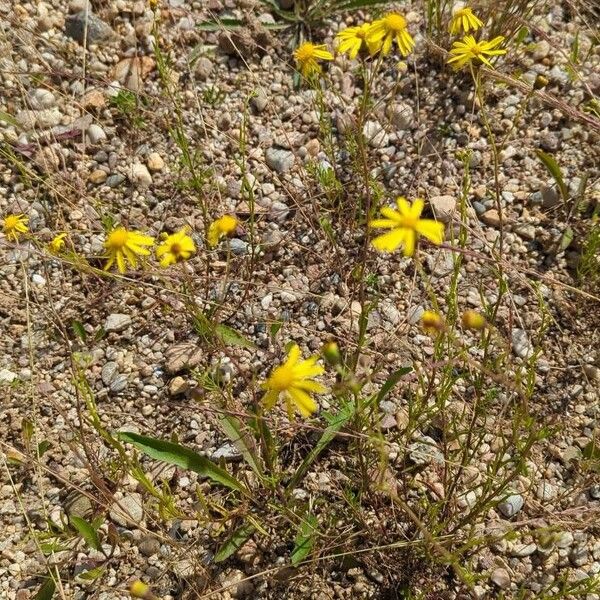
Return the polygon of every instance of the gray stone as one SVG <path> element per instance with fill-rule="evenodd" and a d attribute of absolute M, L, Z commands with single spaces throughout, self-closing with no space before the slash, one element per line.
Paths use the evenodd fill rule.
<path fill-rule="evenodd" d="M 137 493 L 129 493 L 120 498 L 111 508 L 109 512 L 110 518 L 119 525 L 126 527 L 132 524 L 139 525 L 143 519 L 143 504 L 141 494 Z"/>
<path fill-rule="evenodd" d="M 456 209 L 456 200 L 453 196 L 447 195 L 438 196 L 432 197 L 429 202 L 436 219 L 444 223 L 449 223 L 452 218 L 452 216 Z"/>
<path fill-rule="evenodd" d="M 8 383 L 12 383 L 14 381 L 18 378 L 18 375 L 7 369 L 3 368 L 4 369 L 0 369 L 0 384 Z"/>
<path fill-rule="evenodd" d="M 147 167 L 141 163 L 137 162 L 132 165 L 130 175 L 131 182 L 138 187 L 144 189 L 149 187 L 153 183 L 152 177 Z"/>
<path fill-rule="evenodd" d="M 91 500 L 84 494 L 77 493 L 73 498 L 69 499 L 64 508 L 65 512 L 68 516 L 76 516 L 87 520 L 93 513 L 93 506 Z"/>
<path fill-rule="evenodd" d="M 530 542 L 532 543 L 522 543 L 514 544 L 510 550 L 510 555 L 519 558 L 523 558 L 532 555 L 537 549 L 536 543 Z"/>
<path fill-rule="evenodd" d="M 174 374 L 185 369 L 190 369 L 198 366 L 201 362 L 203 355 L 202 349 L 196 344 L 189 342 L 183 342 L 172 346 L 166 351 L 166 369 L 169 374 Z"/>
<path fill-rule="evenodd" d="M 82 10 L 74 14 L 68 16 L 65 21 L 65 34 L 81 44 L 91 44 L 110 39 L 114 34 L 112 28 L 89 10 Z"/>
<path fill-rule="evenodd" d="M 123 175 L 118 173 L 108 176 L 108 177 L 105 182 L 107 186 L 111 188 L 115 188 L 122 184 L 126 179 L 127 178 Z"/>
<path fill-rule="evenodd" d="M 127 388 L 128 382 L 128 377 L 123 374 L 117 374 L 114 378 L 110 384 L 109 388 L 112 393 L 118 393 L 123 391 Z"/>
<path fill-rule="evenodd" d="M 589 560 L 589 554 L 587 548 L 584 546 L 574 546 L 569 554 L 569 559 L 571 563 L 574 567 L 581 567 L 587 564 Z"/>
<path fill-rule="evenodd" d="M 235 255 L 243 255 L 247 253 L 248 249 L 248 243 L 238 238 L 233 238 L 229 240 L 229 245 L 231 252 Z"/>
<path fill-rule="evenodd" d="M 510 518 L 517 514 L 524 506 L 524 501 L 523 497 L 519 494 L 512 494 L 504 500 L 498 504 L 498 509 L 503 516 Z"/>
<path fill-rule="evenodd" d="M 239 599 L 246 598 L 254 592 L 254 585 L 251 579 L 250 581 L 243 572 L 239 570 L 234 570 L 231 572 L 223 575 L 220 582 L 223 589 L 229 593 L 232 598 Z"/>
<path fill-rule="evenodd" d="M 416 465 L 423 466 L 434 463 L 440 465 L 444 463 L 444 456 L 433 439 L 427 436 L 422 436 L 419 440 L 410 444 L 408 448 L 408 452 L 411 459 Z"/>
<path fill-rule="evenodd" d="M 389 141 L 389 137 L 380 123 L 373 121 L 367 121 L 363 127 L 363 134 L 368 144 L 374 148 L 380 148 L 388 145 Z"/>
<path fill-rule="evenodd" d="M 529 359 L 533 355 L 534 351 L 533 347 L 529 339 L 527 332 L 524 330 L 516 328 L 512 330 L 511 335 L 512 347 L 515 354 L 522 359 Z"/>
<path fill-rule="evenodd" d="M 29 95 L 29 103 L 32 109 L 36 110 L 40 110 L 52 108 L 56 103 L 56 98 L 53 93 L 49 90 L 44 88 L 35 88 Z"/>
<path fill-rule="evenodd" d="M 160 550 L 161 545 L 159 541 L 155 536 L 148 535 L 143 537 L 138 546 L 140 553 L 144 556 L 149 557 L 158 554 Z"/>
<path fill-rule="evenodd" d="M 89 140 L 91 144 L 96 144 L 107 139 L 107 136 L 103 128 L 96 124 L 91 124 L 88 128 L 86 133 Z"/>
<path fill-rule="evenodd" d="M 254 108 L 257 113 L 262 113 L 267 106 L 269 101 L 267 96 L 262 88 L 259 88 L 256 94 L 252 97 L 251 102 L 252 107 Z"/>
<path fill-rule="evenodd" d="M 198 78 L 202 80 L 207 80 L 212 72 L 213 68 L 213 62 L 208 58 L 202 55 L 197 61 L 194 67 L 195 73 Z"/>
<path fill-rule="evenodd" d="M 266 149 L 265 156 L 267 165 L 273 170 L 280 174 L 287 172 L 293 167 L 295 160 L 294 154 L 290 151 L 274 147 Z"/>
<path fill-rule="evenodd" d="M 568 531 L 564 531 L 556 534 L 555 543 L 556 547 L 562 549 L 570 547 L 573 543 L 574 537 L 572 533 Z"/>
<path fill-rule="evenodd" d="M 392 125 L 400 130 L 410 129 L 410 128 L 414 122 L 414 112 L 412 107 L 405 103 L 397 102 L 389 105 L 386 109 L 386 114 Z"/>
<path fill-rule="evenodd" d="M 536 490 L 536 494 L 538 498 L 542 501 L 548 501 L 554 498 L 557 494 L 557 487 L 548 482 L 544 481 L 539 483 Z"/>
<path fill-rule="evenodd" d="M 289 207 L 285 203 L 278 201 L 274 201 L 271 206 L 270 211 L 275 221 L 281 223 L 286 220 L 289 214 Z"/>
<path fill-rule="evenodd" d="M 548 132 L 543 135 L 540 141 L 540 145 L 542 149 L 551 152 L 557 151 L 560 146 L 560 139 L 557 134 L 552 132 Z"/>
<path fill-rule="evenodd" d="M 229 443 L 225 443 L 214 452 L 211 457 L 211 460 L 216 461 L 222 459 L 226 462 L 236 462 L 241 460 L 242 456 L 238 449 L 233 444 Z"/>
<path fill-rule="evenodd" d="M 490 579 L 498 588 L 502 589 L 506 589 L 510 587 L 511 582 L 510 575 L 506 569 L 502 568 L 497 568 L 491 573 Z"/>
<path fill-rule="evenodd" d="M 132 324 L 132 320 L 131 316 L 125 314 L 117 313 L 111 313 L 107 318 L 104 324 L 104 328 L 106 332 L 120 332 L 124 330 Z"/>
<path fill-rule="evenodd" d="M 543 39 L 537 43 L 533 51 L 532 56 L 535 61 L 540 61 L 546 57 L 549 53 L 551 49 L 549 42 Z"/>
<path fill-rule="evenodd" d="M 545 186 L 540 190 L 541 194 L 541 201 L 542 207 L 547 208 L 553 208 L 561 203 L 561 198 L 559 192 L 555 186 Z"/>
<path fill-rule="evenodd" d="M 103 382 L 106 386 L 110 386 L 115 379 L 118 374 L 118 366 L 116 362 L 110 361 L 105 364 L 102 368 L 101 373 L 101 378 Z"/>
<path fill-rule="evenodd" d="M 589 494 L 592 499 L 600 499 L 600 484 L 596 485 L 593 485 L 589 490 Z"/>
<path fill-rule="evenodd" d="M 58 107 L 48 108 L 50 109 L 36 110 L 22 110 L 18 112 L 15 117 L 17 122 L 26 132 L 36 128 L 46 129 L 57 126 L 61 123 L 62 115 Z"/>

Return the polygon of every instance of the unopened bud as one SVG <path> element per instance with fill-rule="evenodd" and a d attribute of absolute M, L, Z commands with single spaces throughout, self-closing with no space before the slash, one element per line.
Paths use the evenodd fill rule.
<path fill-rule="evenodd" d="M 473 310 L 468 310 L 463 313 L 462 318 L 462 324 L 465 329 L 474 330 L 481 330 L 485 328 L 487 323 L 485 317 L 479 313 Z"/>
<path fill-rule="evenodd" d="M 331 341 L 324 344 L 321 352 L 323 356 L 328 363 L 333 366 L 338 365 L 341 361 L 341 356 L 338 344 L 333 341 Z"/>
<path fill-rule="evenodd" d="M 434 334 L 438 333 L 444 330 L 445 324 L 443 317 L 439 314 L 433 311 L 426 310 L 428 311 L 424 311 L 421 317 L 421 324 L 423 328 L 427 333 Z"/>
<path fill-rule="evenodd" d="M 535 80 L 533 85 L 534 89 L 538 90 L 543 88 L 547 86 L 549 83 L 549 79 L 544 76 L 540 74 L 538 74 Z"/>
<path fill-rule="evenodd" d="M 132 597 L 136 598 L 140 598 L 144 600 L 150 600 L 155 597 L 150 591 L 150 589 L 148 585 L 139 580 L 135 580 L 130 586 L 129 590 Z"/>

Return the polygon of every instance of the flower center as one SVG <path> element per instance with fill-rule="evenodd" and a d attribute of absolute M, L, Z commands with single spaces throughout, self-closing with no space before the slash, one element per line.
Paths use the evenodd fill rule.
<path fill-rule="evenodd" d="M 117 249 L 122 248 L 126 245 L 128 238 L 128 234 L 127 230 L 121 228 L 113 231 L 109 236 L 107 242 L 107 246 Z"/>
<path fill-rule="evenodd" d="M 13 229 L 17 226 L 19 222 L 19 218 L 18 217 L 13 215 L 10 215 L 5 218 L 4 225 L 5 229 L 9 230 Z"/>
<path fill-rule="evenodd" d="M 170 249 L 171 254 L 172 254 L 177 256 L 181 254 L 182 250 L 180 243 L 176 242 L 171 244 Z"/>
<path fill-rule="evenodd" d="M 296 53 L 296 57 L 299 62 L 304 62 L 312 58 L 314 54 L 314 49 L 313 44 L 307 42 L 303 44 L 297 49 Z"/>
<path fill-rule="evenodd" d="M 407 24 L 405 18 L 398 14 L 390 14 L 385 17 L 385 24 L 387 29 L 394 32 L 401 32 L 406 29 Z"/>
<path fill-rule="evenodd" d="M 453 16 L 455 18 L 459 18 L 470 14 L 471 10 L 468 8 L 464 8 L 455 12 Z"/>
<path fill-rule="evenodd" d="M 291 385 L 293 381 L 293 374 L 291 369 L 284 366 L 282 366 L 275 368 L 269 379 L 269 382 L 272 388 L 277 391 L 283 391 L 288 389 Z"/>
<path fill-rule="evenodd" d="M 418 221 L 418 218 L 408 215 L 410 216 L 403 215 L 401 220 L 400 223 L 400 227 L 402 227 L 410 229 L 415 229 L 415 227 Z"/>

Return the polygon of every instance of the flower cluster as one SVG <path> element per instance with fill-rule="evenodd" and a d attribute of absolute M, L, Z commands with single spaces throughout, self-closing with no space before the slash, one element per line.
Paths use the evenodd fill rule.
<path fill-rule="evenodd" d="M 464 31 L 464 37 L 460 40 L 455 40 L 449 54 L 451 55 L 447 62 L 455 69 L 457 70 L 476 61 L 483 63 L 490 67 L 494 68 L 488 57 L 505 54 L 507 49 L 497 48 L 504 40 L 504 36 L 498 36 L 489 41 L 484 39 L 477 40 L 470 32 L 476 33 L 484 24 L 472 11 L 472 9 L 466 7 L 458 9 L 454 12 L 449 24 L 449 30 L 452 35 L 457 35 Z"/>
<path fill-rule="evenodd" d="M 128 268 L 136 269 L 143 258 L 151 255 L 156 239 L 139 231 L 130 230 L 122 226 L 117 226 L 108 233 L 104 242 L 104 257 L 106 261 L 104 269 L 108 271 L 115 265 L 121 274 L 127 273 Z M 187 226 L 171 235 L 163 233 L 155 250 L 156 257 L 161 267 L 167 267 L 190 259 L 198 250 Z M 216 247 L 220 240 L 234 232 L 239 224 L 233 215 L 223 215 L 210 224 L 207 233 L 207 245 L 211 248 Z M 28 217 L 22 214 L 8 214 L 2 220 L 2 231 L 9 240 L 16 242 L 23 236 L 29 233 Z M 59 256 L 65 252 L 68 236 L 67 232 L 59 232 L 46 245 L 46 251 L 55 256 Z"/>
<path fill-rule="evenodd" d="M 374 56 L 379 53 L 385 56 L 390 54 L 394 41 L 403 57 L 408 56 L 416 45 L 408 30 L 407 20 L 401 14 L 394 12 L 389 12 L 381 18 L 369 23 L 346 28 L 337 34 L 337 50 L 342 54 L 347 54 L 352 60 L 360 56 Z M 319 45 L 304 41 L 293 53 L 297 68 L 303 76 L 308 77 L 318 75 L 321 71 L 320 60 L 330 61 L 334 59 L 334 55 L 329 51 L 325 45 Z"/>

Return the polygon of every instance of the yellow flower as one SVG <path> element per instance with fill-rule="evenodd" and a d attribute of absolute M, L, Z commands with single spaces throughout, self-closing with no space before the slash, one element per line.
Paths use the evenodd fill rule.
<path fill-rule="evenodd" d="M 423 328 L 427 333 L 432 334 L 436 334 L 444 330 L 445 324 L 443 317 L 436 312 L 427 310 L 422 313 L 421 319 L 421 324 Z"/>
<path fill-rule="evenodd" d="M 316 364 L 317 355 L 302 361 L 299 347 L 295 343 L 289 351 L 286 361 L 280 366 L 275 368 L 265 382 L 261 386 L 266 392 L 262 400 L 267 410 L 272 408 L 279 398 L 283 398 L 286 403 L 288 415 L 292 419 L 294 406 L 304 417 L 308 417 L 317 410 L 317 402 L 312 398 L 311 393 L 321 394 L 328 391 L 324 386 L 313 380 L 314 377 L 323 373 L 325 368 Z"/>
<path fill-rule="evenodd" d="M 62 251 L 65 246 L 65 238 L 67 237 L 67 233 L 58 233 L 49 243 L 48 246 L 48 250 L 53 254 L 58 254 Z"/>
<path fill-rule="evenodd" d="M 307 77 L 321 72 L 321 67 L 316 60 L 334 60 L 333 55 L 327 50 L 325 45 L 316 45 L 310 42 L 305 42 L 297 47 L 293 55 L 298 69 L 303 76 Z"/>
<path fill-rule="evenodd" d="M 447 62 L 452 65 L 454 69 L 459 69 L 476 59 L 478 59 L 490 67 L 494 67 L 486 57 L 487 56 L 501 55 L 507 53 L 506 49 L 493 49 L 506 39 L 502 36 L 498 36 L 490 41 L 481 40 L 477 42 L 474 37 L 470 35 L 465 35 L 462 41 L 455 41 L 450 51 L 451 57 Z"/>
<path fill-rule="evenodd" d="M 119 227 L 110 232 L 104 244 L 107 251 L 107 262 L 105 266 L 105 270 L 109 270 L 116 261 L 119 272 L 123 274 L 126 272 L 127 261 L 135 269 L 138 263 L 137 256 L 147 256 L 151 252 L 144 246 L 151 246 L 155 243 L 153 238 L 136 231 L 129 231 L 123 227 Z"/>
<path fill-rule="evenodd" d="M 158 247 L 156 251 L 156 255 L 159 260 L 161 267 L 167 267 L 172 264 L 189 259 L 192 254 L 196 252 L 196 248 L 194 240 L 187 234 L 188 230 L 186 226 L 178 232 L 167 236 L 164 240 Z"/>
<path fill-rule="evenodd" d="M 238 222 L 236 218 L 230 215 L 224 215 L 212 223 L 209 227 L 207 238 L 208 243 L 210 247 L 215 247 L 218 243 L 221 237 L 228 235 L 237 229 Z"/>
<path fill-rule="evenodd" d="M 462 28 L 465 34 L 470 32 L 468 31 L 476 31 L 485 24 L 472 12 L 472 9 L 467 7 L 456 11 L 453 13 L 452 18 L 449 24 L 449 30 L 452 35 L 456 35 L 460 33 Z"/>
<path fill-rule="evenodd" d="M 401 53 L 404 57 L 408 56 L 415 46 L 414 40 L 408 32 L 406 19 L 398 13 L 390 12 L 381 19 L 374 21 L 370 27 L 367 36 L 367 42 L 370 46 L 380 43 L 383 55 L 389 54 L 394 40 L 395 40 Z"/>
<path fill-rule="evenodd" d="M 129 590 L 132 597 L 136 598 L 140 598 L 144 600 L 153 600 L 157 598 L 150 590 L 149 586 L 140 580 L 135 580 L 130 586 Z"/>
<path fill-rule="evenodd" d="M 463 314 L 461 319 L 463 327 L 466 329 L 475 330 L 481 330 L 485 328 L 487 322 L 484 316 L 477 312 L 473 310 L 466 310 Z"/>
<path fill-rule="evenodd" d="M 17 241 L 21 233 L 28 233 L 28 217 L 22 214 L 8 214 L 3 220 L 3 231 L 7 238 Z"/>
<path fill-rule="evenodd" d="M 398 197 L 397 202 L 398 211 L 390 207 L 382 207 L 381 212 L 385 219 L 378 219 L 371 221 L 371 227 L 392 229 L 391 231 L 373 239 L 372 244 L 378 251 L 392 252 L 402 245 L 404 254 L 408 257 L 413 255 L 418 235 L 422 235 L 438 246 L 444 240 L 444 224 L 431 219 L 421 219 L 420 216 L 424 207 L 423 199 L 417 199 L 411 204 L 403 197 Z"/>
<path fill-rule="evenodd" d="M 355 59 L 359 52 L 366 51 L 372 56 L 376 54 L 381 48 L 382 43 L 381 40 L 374 43 L 367 43 L 367 36 L 372 25 L 369 22 L 359 26 L 349 27 L 343 30 L 337 34 L 338 45 L 337 48 L 340 53 L 347 53 L 350 59 Z"/>

